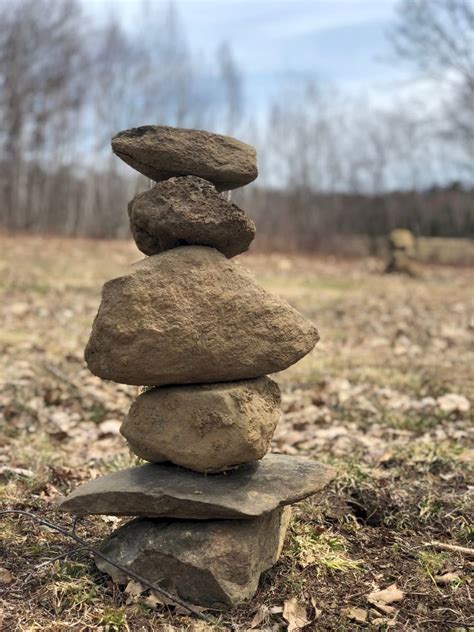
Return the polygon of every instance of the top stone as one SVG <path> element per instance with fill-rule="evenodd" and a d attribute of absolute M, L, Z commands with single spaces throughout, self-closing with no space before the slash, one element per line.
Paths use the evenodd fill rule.
<path fill-rule="evenodd" d="M 220 192 L 243 186 L 255 180 L 258 174 L 256 162 L 256 151 L 252 146 L 230 137 L 198 130 L 160 126 L 143 126 L 120 132 L 112 138 L 112 148 L 115 154 L 130 166 L 154 181 L 159 182 L 172 177 L 192 175 L 200 177 L 213 183 Z"/>

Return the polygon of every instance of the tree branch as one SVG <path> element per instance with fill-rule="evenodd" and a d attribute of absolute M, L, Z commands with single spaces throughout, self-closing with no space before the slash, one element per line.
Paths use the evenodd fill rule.
<path fill-rule="evenodd" d="M 189 603 L 147 580 L 130 569 L 114 561 L 97 549 L 89 544 L 75 533 L 68 530 L 64 527 L 43 518 L 41 518 L 30 512 L 23 510 L 8 509 L 0 512 L 0 518 L 10 515 L 14 515 L 26 517 L 41 525 L 45 526 L 63 535 L 72 539 L 79 544 L 82 548 L 87 550 L 96 556 L 115 567 L 136 581 L 163 596 L 167 599 L 182 607 L 191 614 L 209 623 L 213 623 L 212 619 L 197 610 Z"/>
<path fill-rule="evenodd" d="M 437 548 L 438 549 L 456 552 L 469 557 L 474 557 L 474 549 L 457 545 L 435 541 L 425 542 L 424 541 L 423 545 L 429 547 Z"/>

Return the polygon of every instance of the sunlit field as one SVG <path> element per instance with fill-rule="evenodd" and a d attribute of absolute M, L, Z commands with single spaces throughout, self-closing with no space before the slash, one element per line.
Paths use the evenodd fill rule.
<path fill-rule="evenodd" d="M 296 507 L 283 555 L 275 567 L 262 576 L 259 591 L 251 603 L 226 614 L 214 613 L 216 626 L 199 623 L 173 607 L 161 605 L 153 595 L 130 586 L 120 588 L 96 570 L 90 555 L 58 535 L 14 517 L 0 522 L 0 629 L 13 630 L 272 630 L 286 629 L 292 605 L 311 630 L 468 630 L 474 623 L 469 575 L 474 559 L 465 551 L 439 548 L 439 542 L 472 549 L 474 534 L 473 506 L 472 407 L 474 400 L 474 300 L 472 268 L 422 264 L 420 279 L 383 274 L 384 261 L 369 258 L 349 260 L 329 258 L 250 254 L 238 258 L 266 289 L 283 297 L 318 325 L 322 340 L 308 357 L 276 378 L 282 389 L 283 415 L 273 442 L 273 451 L 310 456 L 335 465 L 339 474 L 330 489 Z M 72 518 L 54 511 L 57 499 L 85 480 L 135 462 L 119 432 L 120 424 L 139 388 L 103 382 L 88 372 L 82 356 L 104 281 L 119 275 L 141 256 L 132 242 L 0 236 L 1 329 L 0 334 L 0 501 L 3 508 L 25 509 L 70 527 Z M 80 520 L 76 531 L 90 543 L 96 543 L 120 523 L 120 519 L 90 516 Z M 391 586 L 396 598 L 384 600 L 378 592 Z M 46 563 L 69 550 L 69 556 Z"/>

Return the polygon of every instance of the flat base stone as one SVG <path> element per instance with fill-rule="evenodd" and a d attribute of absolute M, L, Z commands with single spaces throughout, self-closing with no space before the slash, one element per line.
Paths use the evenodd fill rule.
<path fill-rule="evenodd" d="M 297 502 L 323 489 L 335 477 L 335 470 L 308 458 L 274 454 L 269 454 L 261 460 L 245 464 L 225 473 L 204 475 L 172 464 L 148 464 L 119 471 L 91 481 L 78 488 L 59 505 L 60 509 L 77 515 L 96 514 L 199 519 L 230 518 L 255 518 L 280 507 Z"/>
<path fill-rule="evenodd" d="M 113 533 L 100 547 L 100 551 L 112 560 L 132 570 L 147 580 L 195 605 L 221 610 L 237 605 L 252 598 L 256 591 L 261 573 L 272 566 L 279 558 L 290 517 L 290 508 L 284 508 L 273 511 L 259 518 L 248 520 L 212 520 L 204 521 L 151 519 L 141 518 L 128 523 Z M 114 582 L 124 585 L 128 580 L 126 574 L 101 558 L 96 557 L 97 568 L 111 576 Z"/>

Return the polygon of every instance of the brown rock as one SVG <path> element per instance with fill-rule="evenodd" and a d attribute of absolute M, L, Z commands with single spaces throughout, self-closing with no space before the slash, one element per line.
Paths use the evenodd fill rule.
<path fill-rule="evenodd" d="M 158 387 L 145 392 L 135 400 L 121 429 L 133 452 L 143 459 L 153 462 L 169 461 L 200 472 L 219 471 L 254 460 L 260 459 L 268 452 L 272 436 L 280 416 L 280 395 L 278 385 L 266 376 L 252 380 L 201 385 Z"/>
<path fill-rule="evenodd" d="M 194 175 L 205 179 L 213 183 L 219 191 L 232 189 L 243 186 L 253 181 L 258 175 L 255 149 L 247 144 L 230 137 L 199 130 L 177 128 L 162 126 L 144 126 L 120 132 L 112 138 L 112 148 L 116 155 L 139 172 L 157 182 L 176 176 Z"/>
<path fill-rule="evenodd" d="M 156 185 L 150 190 L 136 196 L 128 206 L 131 230 L 138 248 L 147 255 L 152 255 L 183 245 L 200 245 L 214 247 L 229 258 L 247 250 L 255 234 L 255 226 L 251 219 L 238 207 L 221 196 L 212 184 L 198 177 L 190 176 L 169 179 Z"/>
<path fill-rule="evenodd" d="M 226 473 L 205 475 L 171 464 L 147 464 L 115 472 L 88 482 L 75 490 L 59 505 L 61 510 L 78 515 L 97 514 L 111 515 L 205 519 L 224 518 L 233 519 L 258 517 L 279 507 L 297 502 L 323 489 L 335 476 L 334 470 L 311 459 L 277 454 L 269 454 L 261 460 L 245 464 Z"/>
<path fill-rule="evenodd" d="M 117 530 L 101 545 L 100 551 L 115 562 L 130 569 L 142 577 L 193 604 L 219 610 L 234 606 L 252 598 L 256 591 L 261 573 L 275 564 L 280 555 L 290 516 L 290 508 L 276 510 L 262 517 L 250 520 L 215 520 L 201 521 L 183 520 L 179 521 L 140 519 L 128 523 Z M 96 556 L 96 564 L 100 570 L 109 574 L 116 583 L 123 584 L 128 582 L 126 573 Z"/>
<path fill-rule="evenodd" d="M 421 271 L 419 266 L 416 261 L 403 250 L 396 250 L 391 253 L 391 255 L 385 270 L 387 274 L 396 273 L 413 277 L 417 277 L 421 276 Z"/>
<path fill-rule="evenodd" d="M 412 232 L 406 229 L 395 229 L 390 232 L 389 238 L 389 245 L 391 249 L 398 250 L 403 250 L 408 252 L 413 251 L 415 244 L 415 239 Z"/>
<path fill-rule="evenodd" d="M 134 265 L 128 274 L 104 284 L 102 300 L 84 356 L 90 369 L 98 377 L 128 384 L 153 385 L 231 381 L 256 377 L 283 370 L 307 354 L 315 345 L 319 337 L 315 327 L 282 299 L 271 295 L 257 285 L 249 272 L 214 249 L 197 246 L 188 246 L 171 250 L 148 258 Z"/>

